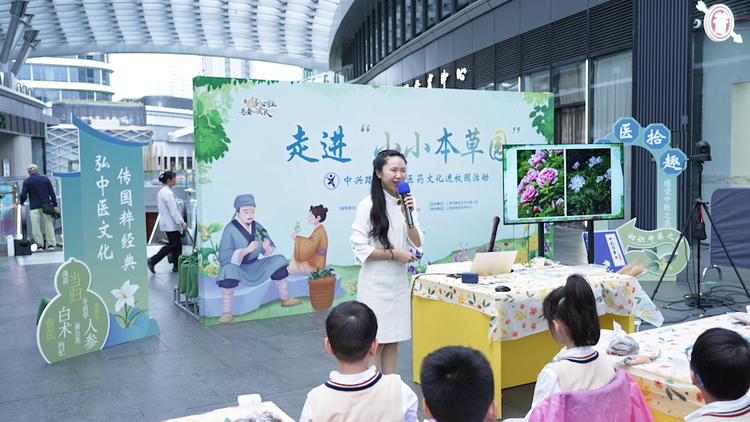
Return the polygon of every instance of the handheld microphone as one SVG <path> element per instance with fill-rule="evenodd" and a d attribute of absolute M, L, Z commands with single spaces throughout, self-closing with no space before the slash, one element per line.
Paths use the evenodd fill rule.
<path fill-rule="evenodd" d="M 404 204 L 405 211 L 407 224 L 409 228 L 413 228 L 414 224 L 411 209 L 405 205 L 406 194 L 410 192 L 410 188 L 407 182 L 400 182 L 397 187 L 397 188 L 402 200 L 402 204 Z"/>

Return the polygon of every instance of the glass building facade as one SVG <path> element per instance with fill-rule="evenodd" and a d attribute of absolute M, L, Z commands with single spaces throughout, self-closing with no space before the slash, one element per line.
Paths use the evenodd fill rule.
<path fill-rule="evenodd" d="M 18 78 L 28 85 L 34 88 L 36 98 L 45 102 L 52 102 L 58 100 L 112 100 L 111 77 L 113 71 L 108 65 L 108 56 L 104 54 L 87 54 L 72 56 L 62 56 L 54 58 L 40 58 L 27 60 L 19 73 Z"/>
<path fill-rule="evenodd" d="M 554 141 L 561 144 L 590 143 L 611 133 L 613 124 L 621 117 L 633 117 L 645 127 L 652 123 L 664 123 L 672 132 L 672 146 L 690 154 L 697 138 L 691 135 L 691 80 L 692 43 L 695 30 L 691 27 L 694 4 L 683 2 L 675 5 L 647 0 L 509 0 L 501 1 L 445 0 L 358 0 L 340 20 L 331 51 L 331 64 L 338 68 L 351 69 L 354 83 L 403 86 L 415 88 L 548 92 L 555 93 Z M 656 227 L 656 167 L 649 151 L 633 148 L 626 151 L 625 170 L 632 192 L 626 192 L 626 217 L 637 216 L 639 227 L 651 229 Z M 691 175 L 687 172 L 678 181 L 678 191 L 687 193 L 679 199 L 677 215 L 684 216 L 690 206 Z M 724 3 L 748 3 L 730 0 Z"/>

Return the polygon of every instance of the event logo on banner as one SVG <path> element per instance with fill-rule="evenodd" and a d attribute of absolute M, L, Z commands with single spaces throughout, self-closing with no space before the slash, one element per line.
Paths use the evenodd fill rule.
<path fill-rule="evenodd" d="M 687 165 L 687 156 L 679 149 L 671 147 L 671 132 L 664 124 L 652 124 L 644 128 L 633 118 L 620 118 L 613 126 L 613 132 L 594 143 L 622 143 L 626 146 L 636 146 L 643 147 L 651 153 L 658 165 L 657 178 L 657 222 L 659 229 L 651 231 L 642 230 L 635 227 L 635 219 L 624 224 L 615 231 L 599 232 L 595 235 L 595 244 L 602 243 L 607 246 L 607 251 L 595 245 L 595 262 L 608 266 L 611 270 L 616 271 L 629 263 L 643 266 L 647 272 L 643 279 L 658 279 L 664 271 L 671 254 L 680 235 L 680 231 L 675 228 L 677 221 L 677 176 L 683 172 Z M 684 239 L 678 252 L 666 273 L 674 281 L 674 277 L 686 267 L 690 251 Z M 616 260 L 618 243 L 624 250 L 625 261 Z M 606 236 L 608 239 L 600 239 L 599 236 Z"/>
<path fill-rule="evenodd" d="M 340 301 L 356 299 L 358 270 L 349 242 L 357 204 L 370 193 L 373 157 L 382 149 L 396 149 L 406 155 L 409 185 L 415 198 L 420 225 L 425 234 L 424 255 L 413 270 L 431 263 L 467 259 L 489 242 L 493 218 L 503 211 L 502 172 L 503 144 L 545 144 L 553 141 L 553 94 L 455 90 L 432 90 L 340 84 L 284 83 L 222 78 L 198 77 L 194 79 L 194 109 L 199 211 L 201 267 L 199 285 L 201 319 L 205 324 L 253 319 L 326 309 Z M 537 247 L 527 225 L 500 227 L 497 244 L 502 249 L 520 249 L 519 259 L 526 261 Z"/>
<path fill-rule="evenodd" d="M 148 317 L 148 282 L 146 260 L 146 237 L 143 180 L 142 147 L 148 143 L 125 141 L 111 137 L 92 128 L 74 116 L 73 121 L 79 132 L 81 172 L 62 178 L 63 200 L 63 228 L 65 235 L 65 258 L 84 262 L 90 271 L 90 290 L 99 296 L 104 304 L 102 312 L 108 312 L 109 330 L 104 348 L 159 332 L 157 321 Z"/>

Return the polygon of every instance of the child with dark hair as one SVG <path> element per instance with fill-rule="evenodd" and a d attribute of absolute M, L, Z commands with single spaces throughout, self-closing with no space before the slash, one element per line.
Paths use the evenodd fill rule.
<path fill-rule="evenodd" d="M 458 346 L 448 346 L 437 350 L 426 356 L 422 363 L 420 370 L 420 378 L 424 397 L 423 404 L 425 414 L 438 422 L 494 422 L 497 418 L 497 404 L 494 400 L 494 377 L 488 360 L 479 352 L 470 348 Z"/>
<path fill-rule="evenodd" d="M 543 314 L 549 325 L 550 333 L 556 342 L 565 346 L 542 370 L 538 376 L 531 409 L 548 397 L 559 392 L 590 390 L 598 389 L 610 383 L 614 378 L 615 372 L 613 367 L 604 356 L 600 356 L 594 348 L 600 337 L 600 326 L 596 306 L 596 301 L 590 285 L 584 276 L 576 274 L 568 277 L 565 286 L 552 291 L 543 301 Z M 531 410 L 524 419 L 528 420 Z"/>
<path fill-rule="evenodd" d="M 291 259 L 288 268 L 288 273 L 308 273 L 325 268 L 326 264 L 328 241 L 327 233 L 324 227 L 321 223 L 326 220 L 328 209 L 322 205 L 310 206 L 307 222 L 314 227 L 313 231 L 309 237 L 298 236 L 297 231 L 293 232 L 291 236 L 294 243 L 294 253 Z"/>
<path fill-rule="evenodd" d="M 423 238 L 413 196 L 408 192 L 402 202 L 398 190 L 398 184 L 407 180 L 406 158 L 397 150 L 384 150 L 379 152 L 373 161 L 373 170 L 370 194 L 358 204 L 350 240 L 357 264 L 361 264 L 358 282 L 357 298 L 371 308 L 377 316 L 380 327 L 377 336 L 379 343 L 375 361 L 376 367 L 385 374 L 396 373 L 398 360 L 398 343 L 411 338 L 411 298 L 406 265 L 417 260 L 417 256 L 410 249 L 421 250 Z M 412 212 L 413 227 L 407 226 L 405 214 L 407 208 Z"/>
<path fill-rule="evenodd" d="M 302 411 L 300 422 L 324 422 L 328 421 L 347 422 L 363 421 L 398 422 L 416 422 L 417 414 L 417 395 L 395 374 L 387 375 L 377 372 L 375 366 L 369 365 L 379 345 L 375 335 L 378 331 L 378 323 L 374 313 L 367 305 L 356 301 L 349 301 L 340 304 L 333 308 L 326 320 L 326 333 L 325 346 L 327 351 L 336 357 L 339 370 L 330 372 L 330 380 L 310 391 Z"/>
<path fill-rule="evenodd" d="M 703 394 L 706 405 L 685 417 L 686 421 L 704 422 L 715 421 L 750 421 L 750 399 L 747 395 L 750 384 L 750 344 L 740 335 L 733 331 L 722 328 L 712 328 L 701 334 L 693 345 L 686 350 L 691 369 L 691 381 Z"/>

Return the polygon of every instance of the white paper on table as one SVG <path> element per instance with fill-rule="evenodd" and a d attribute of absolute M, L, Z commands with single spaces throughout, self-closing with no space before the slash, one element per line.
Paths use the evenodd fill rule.
<path fill-rule="evenodd" d="M 465 262 L 449 263 L 428 265 L 425 274 L 460 274 L 466 272 L 470 272 L 472 266 L 472 262 L 467 261 Z"/>

